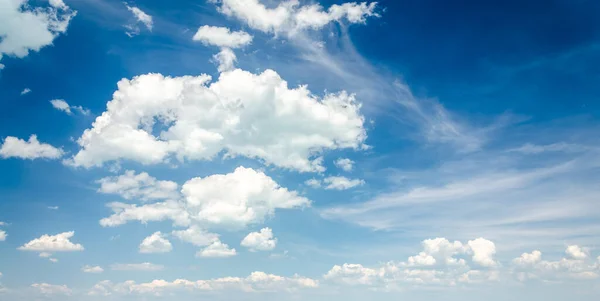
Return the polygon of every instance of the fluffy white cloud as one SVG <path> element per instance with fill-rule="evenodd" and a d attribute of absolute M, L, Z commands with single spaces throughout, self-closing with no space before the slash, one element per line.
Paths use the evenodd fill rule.
<path fill-rule="evenodd" d="M 320 188 L 321 186 L 321 181 L 317 179 L 313 178 L 308 180 L 307 180 L 303 183 L 306 185 L 313 188 Z"/>
<path fill-rule="evenodd" d="M 184 230 L 177 230 L 172 232 L 172 234 L 181 240 L 192 244 L 196 246 L 200 246 L 201 247 L 210 245 L 215 242 L 219 241 L 219 235 L 214 233 L 207 232 L 199 227 L 194 225 Z"/>
<path fill-rule="evenodd" d="M 111 270 L 120 271 L 159 271 L 164 269 L 164 266 L 146 262 L 143 263 L 118 264 L 114 264 L 110 266 Z"/>
<path fill-rule="evenodd" d="M 216 241 L 211 244 L 205 248 L 196 253 L 196 257 L 211 257 L 218 258 L 235 256 L 237 253 L 235 249 L 230 247 L 226 244 L 219 241 Z"/>
<path fill-rule="evenodd" d="M 249 34 L 243 31 L 230 31 L 230 29 L 225 27 L 220 27 L 204 25 L 205 26 L 201 26 L 193 37 L 193 41 L 199 41 L 206 45 L 211 45 L 219 47 L 230 48 L 239 48 L 248 45 L 252 42 L 253 37 Z"/>
<path fill-rule="evenodd" d="M 557 261 L 552 261 L 542 260 L 542 253 L 536 250 L 531 253 L 523 253 L 520 257 L 513 259 L 513 273 L 519 281 L 535 280 L 536 279 L 544 281 L 551 281 L 567 279 L 596 279 L 600 277 L 599 271 L 600 265 L 589 257 L 586 251 L 578 246 L 568 246 L 565 252 L 569 258 L 563 258 Z"/>
<path fill-rule="evenodd" d="M 30 5 L 24 0 L 0 0 L 0 43 L 0 61 L 4 55 L 20 58 L 26 57 L 30 51 L 40 51 L 40 49 L 53 43 L 54 39 L 61 34 L 66 32 L 71 19 L 77 13 L 65 5 L 54 5 L 55 1 L 51 1 L 49 7 L 34 7 Z M 0 70 L 5 66 L 0 63 Z"/>
<path fill-rule="evenodd" d="M 219 227 L 242 228 L 248 225 L 262 222 L 265 218 L 274 214 L 276 209 L 292 209 L 310 205 L 310 201 L 303 197 L 299 196 L 297 192 L 281 187 L 269 177 L 263 173 L 250 168 L 238 167 L 233 173 L 212 175 L 202 178 L 194 178 L 186 182 L 182 187 L 183 200 L 177 201 L 160 202 L 141 206 L 118 203 L 108 204 L 115 213 L 111 216 L 100 221 L 102 226 L 117 226 L 132 220 L 138 220 L 144 222 L 152 221 L 173 220 L 175 225 L 184 226 L 195 224 L 202 226 Z"/>
<path fill-rule="evenodd" d="M 54 285 L 46 283 L 35 283 L 30 286 L 33 288 L 43 295 L 70 295 L 72 294 L 72 290 L 65 285 Z"/>
<path fill-rule="evenodd" d="M 322 99 L 317 98 L 303 85 L 291 90 L 275 71 L 267 70 L 259 75 L 237 69 L 221 74 L 218 81 L 208 84 L 212 78 L 207 75 L 175 77 L 165 77 L 159 74 L 149 74 L 136 77 L 131 80 L 121 80 L 106 110 L 78 140 L 81 150 L 71 159 L 71 164 L 84 167 L 101 166 L 104 162 L 124 159 L 133 160 L 145 164 L 154 164 L 168 161 L 173 154 L 181 163 L 185 160 L 210 160 L 223 151 L 225 157 L 243 156 L 262 160 L 267 164 L 304 172 L 323 171 L 322 160 L 318 155 L 324 151 L 345 148 L 360 149 L 365 147 L 366 132 L 363 126 L 364 118 L 359 112 L 361 105 L 357 103 L 354 96 L 343 91 L 336 94 L 328 94 Z M 165 128 L 161 131 L 152 130 L 159 123 Z"/>
<path fill-rule="evenodd" d="M 258 251 L 270 251 L 275 248 L 277 243 L 277 239 L 273 237 L 272 229 L 267 227 L 260 230 L 260 232 L 252 232 L 247 235 L 241 242 L 241 246 L 248 248 L 253 252 Z"/>
<path fill-rule="evenodd" d="M 495 244 L 491 241 L 487 240 L 483 238 L 477 238 L 479 239 L 472 240 L 467 243 L 470 249 L 473 254 L 472 261 L 484 267 L 493 267 L 498 265 L 494 258 L 496 250 Z"/>
<path fill-rule="evenodd" d="M 136 21 L 137 22 L 125 25 L 126 30 L 127 28 L 126 34 L 130 37 L 140 34 L 140 29 L 137 23 L 141 23 L 151 32 L 153 28 L 153 18 L 139 8 L 134 6 L 130 6 L 125 4 L 127 8 L 133 15 Z"/>
<path fill-rule="evenodd" d="M 234 17 L 244 22 L 252 28 L 265 32 L 277 34 L 284 32 L 289 34 L 293 34 L 301 30 L 310 29 L 320 29 L 332 22 L 345 20 L 350 23 L 364 23 L 367 17 L 379 15 L 375 12 L 376 6 L 375 2 L 368 4 L 363 2 L 359 4 L 355 2 L 347 3 L 340 5 L 334 4 L 327 10 L 317 4 L 303 5 L 299 5 L 298 1 L 283 1 L 276 7 L 272 8 L 268 8 L 258 0 L 223 0 L 218 2 L 220 3 L 219 11 L 228 16 Z"/>
<path fill-rule="evenodd" d="M 72 110 L 73 110 L 77 111 L 83 115 L 88 115 L 91 113 L 89 109 L 84 108 L 81 106 L 72 106 L 68 104 L 65 100 L 61 99 L 54 99 L 50 101 L 50 102 L 55 109 L 65 112 L 68 116 L 73 114 Z"/>
<path fill-rule="evenodd" d="M 134 199 L 139 199 L 145 201 L 167 199 L 176 199 L 180 197 L 178 190 L 178 184 L 171 181 L 162 181 L 155 178 L 144 172 L 137 174 L 133 170 L 128 170 L 122 175 L 114 177 L 106 177 L 97 181 L 101 186 L 98 190 L 98 192 L 110 194 L 118 194 L 127 200 Z"/>
<path fill-rule="evenodd" d="M 319 287 L 319 282 L 316 280 L 299 276 L 287 277 L 280 276 L 257 271 L 252 273 L 247 278 L 231 277 L 192 281 L 184 279 L 178 279 L 172 282 L 161 280 L 156 280 L 146 283 L 142 283 L 138 284 L 133 281 L 127 281 L 120 283 L 114 283 L 110 281 L 103 281 L 98 283 L 89 291 L 88 295 L 104 296 L 117 294 L 122 295 L 161 295 L 165 293 L 175 293 L 179 290 L 206 291 L 239 290 L 247 293 L 258 292 L 293 292 L 302 289 L 307 289 Z"/>
<path fill-rule="evenodd" d="M 348 264 L 346 263 L 342 265 L 336 265 L 324 275 L 325 279 L 334 281 L 349 285 L 372 285 L 385 275 L 385 271 L 376 269 L 367 268 L 359 264 Z"/>
<path fill-rule="evenodd" d="M 158 231 L 147 237 L 143 240 L 139 247 L 139 253 L 166 253 L 172 251 L 172 244 L 164 236 L 160 231 Z"/>
<path fill-rule="evenodd" d="M 31 160 L 39 158 L 56 159 L 60 158 L 64 153 L 62 149 L 54 147 L 49 144 L 39 142 L 36 135 L 31 135 L 28 141 L 10 136 L 6 137 L 0 149 L 0 157 L 5 158 L 11 158 L 11 157 Z"/>
<path fill-rule="evenodd" d="M 324 185 L 325 189 L 332 190 L 345 190 L 359 186 L 363 185 L 365 184 L 364 180 L 358 179 L 351 179 L 341 176 L 331 176 L 324 179 L 323 180 Z"/>
<path fill-rule="evenodd" d="M 84 247 L 80 244 L 75 244 L 69 240 L 74 236 L 75 232 L 73 231 L 53 235 L 49 235 L 45 234 L 40 237 L 33 240 L 29 242 L 18 248 L 20 250 L 24 251 L 47 252 L 62 252 L 83 251 Z"/>
<path fill-rule="evenodd" d="M 343 170 L 348 172 L 352 170 L 355 162 L 350 159 L 346 158 L 338 158 L 334 163 L 337 167 L 342 169 Z"/>
<path fill-rule="evenodd" d="M 31 91 L 32 90 L 28 88 L 24 88 L 21 92 L 20 95 L 24 95 L 30 93 Z"/>
<path fill-rule="evenodd" d="M 82 267 L 82 271 L 86 273 L 101 273 L 105 270 L 103 268 L 99 266 L 94 266 L 86 265 Z"/>
<path fill-rule="evenodd" d="M 5 231 L 1 230 L 0 231 L 0 241 L 5 241 L 7 236 L 8 236 Z"/>
<path fill-rule="evenodd" d="M 233 70 L 235 67 L 235 63 L 237 62 L 237 58 L 235 54 L 231 49 L 227 48 L 223 48 L 220 52 L 214 55 L 213 56 L 213 60 L 217 65 L 218 71 L 220 72 L 224 72 Z"/>

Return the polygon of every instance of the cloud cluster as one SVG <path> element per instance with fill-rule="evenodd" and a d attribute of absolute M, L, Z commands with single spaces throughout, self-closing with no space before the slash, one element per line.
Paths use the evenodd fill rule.
<path fill-rule="evenodd" d="M 248 293 L 255 292 L 281 292 L 315 288 L 319 286 L 318 281 L 308 278 L 298 276 L 286 277 L 260 272 L 253 272 L 247 278 L 231 277 L 192 281 L 184 279 L 178 279 L 171 282 L 163 280 L 156 280 L 146 283 L 142 283 L 138 284 L 133 281 L 127 281 L 120 283 L 114 283 L 110 281 L 103 281 L 98 283 L 89 291 L 89 295 L 106 296 L 114 294 L 121 295 L 161 295 L 167 293 L 172 293 L 183 290 L 200 291 L 208 291 L 237 290 Z"/>
<path fill-rule="evenodd" d="M 35 283 L 30 286 L 38 292 L 43 295 L 71 295 L 72 291 L 68 286 L 64 285 L 54 285 L 46 283 Z"/>
<path fill-rule="evenodd" d="M 324 151 L 347 148 L 361 149 L 366 136 L 363 117 L 360 113 L 360 106 L 354 96 L 343 91 L 336 94 L 328 94 L 321 99 L 317 98 L 305 86 L 289 89 L 286 83 L 275 71 L 269 70 L 256 74 L 238 69 L 222 73 L 217 81 L 209 84 L 211 77 L 207 75 L 175 77 L 165 77 L 159 74 L 149 74 L 136 77 L 131 80 L 121 80 L 106 110 L 78 140 L 81 150 L 69 161 L 72 165 L 85 167 L 100 166 L 105 162 L 127 159 L 146 164 L 154 164 L 169 161 L 172 155 L 180 162 L 187 160 L 210 160 L 222 152 L 228 157 L 242 156 L 259 159 L 276 166 L 306 172 L 323 171 L 322 160 L 318 155 Z"/>
<path fill-rule="evenodd" d="M 2 16 L 0 20 L 0 62 L 3 56 L 8 56 L 20 58 L 26 57 L 32 51 L 38 51 L 45 46 L 52 45 L 53 41 L 61 34 L 66 33 L 70 20 L 76 15 L 76 11 L 72 10 L 61 1 L 56 0 L 50 1 L 50 6 L 46 7 L 35 7 L 28 5 L 26 1 L 20 0 L 15 1 L 11 0 L 0 0 L 0 7 L 2 11 Z M 4 69 L 4 65 L 0 63 L 0 69 Z"/>
<path fill-rule="evenodd" d="M 164 181 L 158 180 L 147 173 L 143 172 L 136 174 L 135 171 L 127 170 L 123 175 L 112 177 L 106 177 L 96 181 L 101 185 L 97 192 L 108 194 L 117 194 L 125 199 L 130 200 L 134 199 L 137 200 L 147 201 L 165 199 L 177 199 L 180 195 L 178 191 L 178 184 L 172 181 Z"/>
<path fill-rule="evenodd" d="M 14 158 L 27 159 L 31 160 L 40 158 L 51 159 L 57 159 L 63 156 L 64 151 L 49 144 L 39 142 L 36 135 L 31 135 L 28 141 L 15 137 L 10 136 L 6 137 L 0 149 L 0 157 L 5 159 L 8 158 Z"/>
<path fill-rule="evenodd" d="M 595 260 L 589 256 L 589 251 L 576 245 L 571 245 L 565 251 L 566 257 L 556 261 L 551 261 L 543 260 L 541 251 L 535 250 L 530 253 L 524 253 L 519 257 L 514 259 L 512 263 L 514 268 L 513 273 L 519 281 L 530 281 L 534 280 L 547 281 L 552 281 L 568 279 L 596 279 L 600 277 L 600 257 Z"/>
<path fill-rule="evenodd" d="M 80 244 L 74 243 L 69 240 L 74 236 L 75 232 L 73 231 L 51 235 L 45 234 L 38 238 L 34 239 L 20 247 L 18 249 L 22 251 L 29 251 L 38 252 L 42 254 L 47 254 L 57 252 L 64 252 L 83 251 L 84 247 Z"/>

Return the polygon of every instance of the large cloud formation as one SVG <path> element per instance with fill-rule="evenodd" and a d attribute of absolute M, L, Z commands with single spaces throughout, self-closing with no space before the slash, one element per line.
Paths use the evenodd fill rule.
<path fill-rule="evenodd" d="M 107 109 L 78 140 L 81 150 L 68 162 L 73 165 L 86 167 L 101 166 L 104 162 L 126 159 L 146 164 L 153 164 L 170 161 L 173 155 L 180 163 L 186 160 L 210 160 L 222 152 L 225 157 L 243 156 L 262 160 L 265 164 L 305 172 L 323 171 L 320 154 L 326 150 L 347 148 L 358 149 L 365 147 L 366 132 L 363 126 L 364 118 L 360 113 L 360 105 L 351 94 L 344 91 L 319 98 L 314 96 L 305 85 L 290 89 L 287 83 L 273 69 L 257 74 L 237 69 L 222 73 L 216 82 L 210 83 L 211 77 L 207 75 L 174 77 L 168 77 L 158 74 L 148 74 L 120 81 L 111 101 L 107 105 Z"/>

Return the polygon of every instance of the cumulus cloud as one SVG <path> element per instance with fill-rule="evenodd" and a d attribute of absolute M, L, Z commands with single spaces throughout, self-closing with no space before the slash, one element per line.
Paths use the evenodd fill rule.
<path fill-rule="evenodd" d="M 193 37 L 193 41 L 198 41 L 206 45 L 210 45 L 225 48 L 238 48 L 249 45 L 252 42 L 253 36 L 243 31 L 231 31 L 229 28 L 204 25 L 205 26 L 201 26 Z"/>
<path fill-rule="evenodd" d="M 110 266 L 111 270 L 120 271 L 159 271 L 164 269 L 164 266 L 146 262 L 142 263 L 136 263 L 124 264 L 116 263 L 118 264 L 113 264 Z"/>
<path fill-rule="evenodd" d="M 313 188 L 320 188 L 321 186 L 321 181 L 317 179 L 313 178 L 308 180 L 307 180 L 303 183 L 306 185 Z"/>
<path fill-rule="evenodd" d="M 513 259 L 513 275 L 520 281 L 528 281 L 532 280 L 551 281 L 570 279 L 577 279 L 581 280 L 590 279 L 596 279 L 600 277 L 599 265 L 588 256 L 587 252 L 578 246 L 568 246 L 565 252 L 569 258 L 565 258 L 555 261 L 542 260 L 542 254 L 539 250 L 535 250 L 531 253 L 523 253 L 520 257 Z"/>
<path fill-rule="evenodd" d="M 91 113 L 89 110 L 84 108 L 80 106 L 72 106 L 68 104 L 65 100 L 61 99 L 54 99 L 50 101 L 50 102 L 55 109 L 65 112 L 68 115 L 72 115 L 74 110 L 82 114 L 87 116 Z"/>
<path fill-rule="evenodd" d="M 175 225 L 186 226 L 193 224 L 201 226 L 236 228 L 243 228 L 250 224 L 260 223 L 266 218 L 273 215 L 276 209 L 290 209 L 299 208 L 310 205 L 310 201 L 298 195 L 298 193 L 279 186 L 275 181 L 263 173 L 250 168 L 238 167 L 230 174 L 216 174 L 202 178 L 200 177 L 191 179 L 182 186 L 183 199 L 179 201 L 171 201 L 148 204 L 141 206 L 118 203 L 108 204 L 115 213 L 111 216 L 103 219 L 99 222 L 104 226 L 117 226 L 133 220 L 138 220 L 144 222 L 153 221 L 172 220 Z"/>
<path fill-rule="evenodd" d="M 496 251 L 495 244 L 491 241 L 487 240 L 483 238 L 479 238 L 474 240 L 468 241 L 468 245 L 470 249 L 473 254 L 472 260 L 481 266 L 486 267 L 493 267 L 498 265 L 494 258 Z"/>
<path fill-rule="evenodd" d="M 45 46 L 52 45 L 55 38 L 66 32 L 70 21 L 77 14 L 63 3 L 59 5 L 57 0 L 50 1 L 50 7 L 35 7 L 24 1 L 0 0 L 0 6 L 2 13 L 0 20 L 0 61 L 5 56 L 20 58 L 26 57 L 31 51 L 38 52 Z M 4 67 L 0 62 L 0 69 Z"/>
<path fill-rule="evenodd" d="M 117 194 L 128 200 L 133 199 L 137 199 L 145 201 L 167 199 L 177 199 L 180 195 L 178 191 L 178 184 L 171 181 L 162 181 L 155 178 L 144 172 L 137 174 L 135 171 L 129 170 L 122 175 L 113 177 L 106 177 L 97 181 L 101 186 L 98 190 L 98 192 L 109 194 Z"/>
<path fill-rule="evenodd" d="M 136 21 L 136 22 L 125 25 L 126 30 L 127 28 L 126 34 L 130 37 L 136 36 L 140 33 L 140 29 L 137 23 L 141 23 L 151 32 L 153 28 L 153 18 L 139 8 L 134 6 L 130 6 L 125 4 L 127 8 L 132 14 Z"/>
<path fill-rule="evenodd" d="M 27 159 L 31 160 L 40 158 L 53 159 L 57 159 L 63 156 L 64 151 L 49 144 L 39 142 L 36 135 L 31 135 L 28 141 L 10 136 L 6 137 L 0 149 L 0 157 L 5 158 L 14 158 Z"/>
<path fill-rule="evenodd" d="M 230 247 L 226 244 L 219 241 L 216 241 L 211 244 L 197 253 L 196 256 L 199 257 L 205 257 L 218 258 L 231 257 L 236 255 L 237 253 L 235 249 Z"/>
<path fill-rule="evenodd" d="M 299 5 L 297 1 L 286 1 L 282 2 L 276 7 L 272 8 L 268 8 L 258 0 L 224 0 L 219 2 L 219 11 L 227 16 L 234 17 L 244 22 L 250 27 L 254 29 L 273 34 L 286 33 L 292 35 L 299 31 L 311 29 L 316 30 L 322 28 L 331 22 L 344 20 L 350 23 L 365 23 L 368 17 L 378 16 L 375 2 L 369 4 L 352 2 L 339 5 L 336 4 L 331 6 L 326 10 L 321 6 L 317 4 Z"/>
<path fill-rule="evenodd" d="M 570 245 L 572 246 L 568 246 L 565 252 L 567 255 L 573 259 L 578 260 L 583 260 L 587 258 L 588 256 L 588 252 L 587 250 L 576 245 Z"/>
<path fill-rule="evenodd" d="M 224 72 L 233 70 L 235 67 L 235 63 L 237 62 L 237 58 L 235 54 L 231 49 L 227 48 L 223 48 L 220 52 L 214 55 L 213 56 L 213 61 L 217 64 L 217 68 L 219 72 Z"/>
<path fill-rule="evenodd" d="M 70 295 L 72 294 L 72 290 L 65 285 L 54 285 L 46 283 L 35 283 L 30 286 L 41 294 L 46 295 Z"/>
<path fill-rule="evenodd" d="M 192 244 L 196 246 L 202 247 L 210 245 L 215 242 L 219 241 L 219 235 L 217 234 L 208 232 L 195 225 L 194 225 L 184 230 L 177 230 L 172 232 L 173 235 L 181 240 Z"/>
<path fill-rule="evenodd" d="M 99 266 L 94 266 L 86 265 L 82 267 L 82 271 L 86 273 L 101 273 L 105 270 L 103 268 Z"/>
<path fill-rule="evenodd" d="M 158 231 L 147 237 L 143 240 L 139 247 L 139 253 L 166 253 L 172 251 L 172 244 L 165 237 L 160 231 Z"/>
<path fill-rule="evenodd" d="M 146 164 L 164 163 L 174 156 L 180 162 L 187 160 L 210 160 L 222 152 L 227 157 L 243 156 L 262 160 L 266 164 L 306 172 L 323 171 L 321 153 L 327 150 L 351 148 L 360 149 L 365 147 L 366 132 L 363 126 L 364 118 L 360 113 L 360 105 L 351 94 L 344 91 L 318 98 L 304 86 L 290 89 L 275 71 L 269 70 L 256 74 L 238 69 L 222 73 L 217 81 L 209 84 L 211 77 L 207 75 L 175 77 L 165 77 L 159 74 L 147 74 L 136 77 L 131 80 L 121 80 L 106 110 L 78 140 L 81 149 L 70 161 L 72 165 L 85 167 L 100 166 L 106 162 L 127 159 Z M 157 125 L 162 125 L 164 130 L 158 131 L 153 129 Z"/>
<path fill-rule="evenodd" d="M 59 252 L 64 252 L 83 251 L 84 247 L 80 244 L 77 244 L 70 241 L 70 238 L 74 237 L 75 232 L 73 231 L 52 235 L 45 234 L 40 237 L 33 240 L 29 242 L 18 248 L 19 250 L 24 251 L 44 252 L 48 253 Z"/>
<path fill-rule="evenodd" d="M 347 158 L 338 158 L 334 163 L 337 167 L 342 169 L 343 170 L 348 172 L 352 170 L 355 162 Z"/>
<path fill-rule="evenodd" d="M 302 289 L 309 289 L 319 287 L 319 282 L 316 280 L 299 276 L 287 277 L 280 276 L 257 271 L 244 278 L 234 277 L 216 278 L 216 279 L 192 281 L 184 279 L 178 279 L 172 282 L 161 280 L 156 280 L 146 283 L 137 283 L 133 281 L 127 281 L 120 283 L 114 283 L 110 281 L 103 281 L 98 283 L 89 291 L 89 295 L 103 296 L 112 295 L 161 295 L 166 293 L 173 294 L 180 290 L 203 291 L 207 291 L 238 290 L 246 293 L 261 292 L 293 292 Z"/>
<path fill-rule="evenodd" d="M 325 189 L 330 190 L 345 190 L 360 186 L 365 184 L 364 180 L 358 179 L 351 179 L 341 176 L 331 176 L 324 179 L 323 180 L 324 185 Z"/>
<path fill-rule="evenodd" d="M 271 228 L 266 227 L 260 230 L 260 232 L 252 232 L 247 235 L 241 242 L 241 246 L 248 248 L 251 252 L 262 251 L 270 251 L 275 248 L 277 243 L 277 239 L 273 235 Z"/>
<path fill-rule="evenodd" d="M 28 88 L 24 88 L 21 92 L 20 95 L 24 95 L 30 93 L 31 91 L 32 90 Z"/>

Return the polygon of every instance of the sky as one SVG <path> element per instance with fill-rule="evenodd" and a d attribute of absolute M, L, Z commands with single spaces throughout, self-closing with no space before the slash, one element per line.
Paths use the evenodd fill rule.
<path fill-rule="evenodd" d="M 512 1 L 457 1 L 409 0 L 366 2 L 291 0 L 102 1 L 98 0 L 0 0 L 0 300 L 120 301 L 139 300 L 415 300 L 597 300 L 600 290 L 600 2 L 590 0 Z"/>

